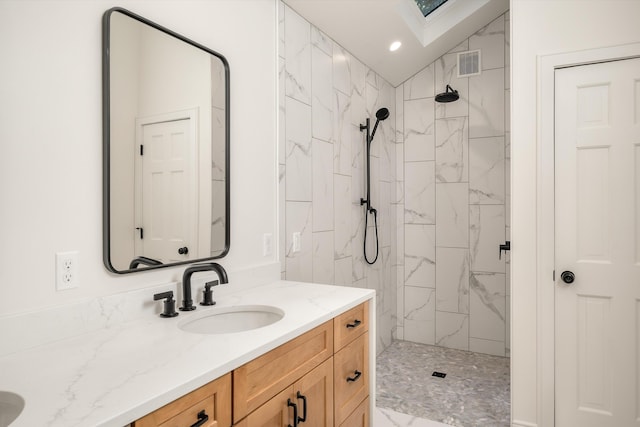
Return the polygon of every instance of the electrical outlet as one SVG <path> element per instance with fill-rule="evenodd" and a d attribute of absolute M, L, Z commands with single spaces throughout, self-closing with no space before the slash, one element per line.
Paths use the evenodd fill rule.
<path fill-rule="evenodd" d="M 272 255 L 272 234 L 270 233 L 265 233 L 263 236 L 263 256 L 268 256 Z"/>
<path fill-rule="evenodd" d="M 301 248 L 301 236 L 300 232 L 294 232 L 292 238 L 293 242 L 292 249 L 293 253 L 295 253 L 300 252 Z"/>
<path fill-rule="evenodd" d="M 77 288 L 79 284 L 78 277 L 78 251 L 71 251 L 69 252 L 60 252 L 56 253 L 56 290 L 63 290 Z"/>

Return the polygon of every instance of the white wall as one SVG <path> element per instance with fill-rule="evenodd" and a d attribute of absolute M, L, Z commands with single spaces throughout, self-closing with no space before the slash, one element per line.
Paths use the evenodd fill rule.
<path fill-rule="evenodd" d="M 511 0 L 512 110 L 512 141 L 511 145 L 512 179 L 512 230 L 513 250 L 511 258 L 512 270 L 512 414 L 515 425 L 551 425 L 541 420 L 539 396 L 548 394 L 550 390 L 539 390 L 536 356 L 542 351 L 537 344 L 537 294 L 536 225 L 537 137 L 538 116 L 537 79 L 537 57 L 543 55 L 624 44 L 640 41 L 640 27 L 637 22 L 640 15 L 640 1 L 634 0 L 618 1 L 608 0 L 586 1 L 571 1 Z M 542 171 L 551 171 L 552 165 L 540 165 Z"/>
<path fill-rule="evenodd" d="M 2 0 L 0 4 L 0 51 L 3 57 L 0 72 L 0 249 L 0 315 L 25 312 L 87 298 L 113 294 L 181 278 L 183 267 L 119 276 L 108 273 L 102 263 L 101 18 L 105 10 L 116 5 L 124 7 L 225 55 L 231 66 L 231 251 L 220 263 L 231 272 L 276 261 L 276 250 L 271 257 L 262 257 L 262 234 L 276 234 L 276 35 L 276 2 L 263 0 L 169 1 L 24 1 Z M 55 291 L 55 252 L 79 250 L 79 289 L 62 292 Z"/>

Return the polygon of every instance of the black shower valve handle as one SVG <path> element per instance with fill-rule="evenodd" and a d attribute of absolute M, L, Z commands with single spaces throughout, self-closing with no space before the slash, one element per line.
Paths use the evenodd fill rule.
<path fill-rule="evenodd" d="M 501 256 L 503 251 L 510 251 L 510 241 L 505 241 L 505 244 L 500 244 L 499 247 L 499 260 L 501 260 Z"/>

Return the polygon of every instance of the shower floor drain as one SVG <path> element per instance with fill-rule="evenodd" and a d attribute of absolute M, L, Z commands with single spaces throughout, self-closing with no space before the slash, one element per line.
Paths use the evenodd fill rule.
<path fill-rule="evenodd" d="M 440 378 L 445 378 L 447 374 L 442 372 L 434 371 L 432 374 L 432 376 Z"/>

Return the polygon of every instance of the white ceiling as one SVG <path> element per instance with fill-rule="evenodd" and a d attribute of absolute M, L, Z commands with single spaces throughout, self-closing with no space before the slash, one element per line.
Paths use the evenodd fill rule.
<path fill-rule="evenodd" d="M 413 0 L 284 0 L 284 2 L 394 86 L 399 85 L 500 15 L 508 10 L 510 0 L 450 0 L 431 14 L 425 20 Z M 396 40 L 403 42 L 401 48 L 394 52 L 389 52 L 389 45 Z"/>

